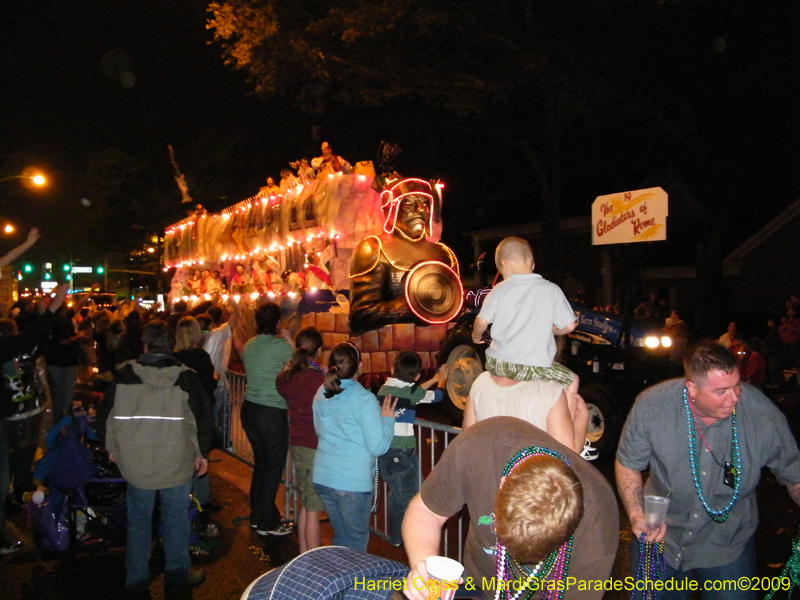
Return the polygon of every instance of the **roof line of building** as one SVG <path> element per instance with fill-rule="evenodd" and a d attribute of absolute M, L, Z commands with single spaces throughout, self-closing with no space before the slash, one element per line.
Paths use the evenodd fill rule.
<path fill-rule="evenodd" d="M 798 199 L 779 214 L 753 235 L 749 237 L 746 241 L 730 253 L 724 260 L 725 263 L 739 261 L 743 259 L 763 242 L 788 223 L 796 216 L 800 213 L 800 199 Z"/>

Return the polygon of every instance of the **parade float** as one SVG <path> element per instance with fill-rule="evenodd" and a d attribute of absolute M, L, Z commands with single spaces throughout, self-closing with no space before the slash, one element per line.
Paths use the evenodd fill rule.
<path fill-rule="evenodd" d="M 397 351 L 414 350 L 422 356 L 423 368 L 435 368 L 439 344 L 454 317 L 461 311 L 463 295 L 457 259 L 451 249 L 440 242 L 441 228 L 442 183 L 403 177 L 388 166 L 388 162 L 378 162 L 378 176 L 371 161 L 358 162 L 354 167 L 333 161 L 312 175 L 300 172 L 284 177 L 280 186 L 270 186 L 214 215 L 199 206 L 188 216 L 165 231 L 164 270 L 174 269 L 169 302 L 185 301 L 189 306 L 232 296 L 247 315 L 261 302 L 274 301 L 283 308 L 286 326 L 293 332 L 312 325 L 322 333 L 326 350 L 345 340 L 351 340 L 361 349 L 365 385 L 378 384 L 389 371 Z M 246 318 L 241 329 L 234 334 L 237 350 L 254 333 L 252 318 Z M 391 157 L 397 150 L 385 144 L 382 155 Z"/>
<path fill-rule="evenodd" d="M 231 294 L 248 315 L 261 301 L 274 301 L 283 308 L 286 327 L 293 333 L 311 325 L 322 333 L 326 350 L 350 339 L 362 350 L 363 384 L 376 390 L 388 374 L 398 351 L 415 350 L 421 357 L 424 370 L 448 363 L 446 408 L 454 422 L 458 422 L 472 383 L 482 370 L 485 347 L 471 343 L 472 320 L 489 288 L 463 292 L 457 258 L 441 241 L 442 183 L 404 177 L 378 160 L 377 176 L 371 162 L 357 163 L 350 173 L 333 168 L 280 183 L 213 215 L 199 208 L 166 231 L 165 269 L 175 269 L 169 300 L 194 304 Z M 581 390 L 591 414 L 589 440 L 607 456 L 611 456 L 619 428 L 636 393 L 657 379 L 669 357 L 655 352 L 649 340 L 667 337 L 654 326 L 574 305 L 579 326 L 571 335 L 563 360 L 581 376 Z M 253 317 L 241 319 L 233 341 L 238 351 L 254 333 Z"/>

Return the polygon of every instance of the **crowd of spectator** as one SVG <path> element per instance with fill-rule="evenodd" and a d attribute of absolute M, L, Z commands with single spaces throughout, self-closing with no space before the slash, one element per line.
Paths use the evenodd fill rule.
<path fill-rule="evenodd" d="M 764 327 L 754 335 L 747 336 L 740 329 L 737 322 L 731 321 L 723 334 L 716 341 L 735 355 L 740 365 L 742 380 L 755 386 L 762 390 L 777 390 L 789 382 L 797 380 L 800 355 L 800 320 L 797 315 L 799 308 L 797 295 L 792 295 L 786 301 L 781 315 L 768 317 Z"/>
<path fill-rule="evenodd" d="M 174 551 L 168 558 L 167 588 L 173 591 L 200 584 L 203 576 L 190 570 L 186 497 L 191 491 L 206 512 L 220 509 L 211 503 L 206 468 L 214 434 L 215 415 L 213 406 L 223 390 L 218 381 L 224 374 L 231 352 L 231 326 L 237 321 L 239 306 L 230 298 L 220 307 L 207 302 L 187 311 L 186 305 L 173 305 L 172 309 L 146 308 L 125 299 L 110 306 L 97 306 L 88 294 L 79 300 L 68 297 L 69 285 L 61 285 L 52 296 L 23 297 L 11 307 L 8 318 L 0 320 L 3 373 L 0 422 L 0 490 L 13 489 L 13 500 L 18 503 L 35 489 L 49 494 L 48 482 L 32 478 L 32 467 L 42 428 L 49 426 L 45 418 L 48 396 L 51 401 L 53 421 L 60 426 L 85 413 L 94 421 L 101 444 L 105 443 L 112 462 L 117 462 L 127 481 L 129 564 L 128 591 L 145 593 L 150 577 L 146 569 L 150 543 L 149 530 L 156 490 L 161 498 L 162 513 L 168 508 L 184 516 L 181 527 L 168 529 L 172 543 L 165 546 Z M 6 534 L 4 511 L 0 526 L 0 555 L 12 554 L 23 545 Z M 28 249 L 39 237 L 35 229 L 21 249 Z M 131 400 L 130 393 L 141 388 L 140 399 Z M 186 397 L 172 395 L 177 388 L 186 392 Z M 141 413 L 145 402 L 156 402 Z M 8 255 L 22 253 L 17 248 Z M 176 449 L 170 455 L 169 443 Z M 231 314 L 223 325 L 225 313 Z"/>

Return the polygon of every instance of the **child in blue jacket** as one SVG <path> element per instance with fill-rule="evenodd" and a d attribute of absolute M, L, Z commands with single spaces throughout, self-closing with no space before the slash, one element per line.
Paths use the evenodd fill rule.
<path fill-rule="evenodd" d="M 376 397 L 356 381 L 361 368 L 360 353 L 353 344 L 343 343 L 336 346 L 331 353 L 323 387 L 318 391 L 313 403 L 314 423 L 319 441 L 315 458 L 312 480 L 316 491 L 324 505 L 333 529 L 333 544 L 364 552 L 368 549 L 369 519 L 373 496 L 373 479 L 375 471 L 375 458 L 385 453 L 393 439 L 396 402 L 387 398 L 379 408 Z"/>

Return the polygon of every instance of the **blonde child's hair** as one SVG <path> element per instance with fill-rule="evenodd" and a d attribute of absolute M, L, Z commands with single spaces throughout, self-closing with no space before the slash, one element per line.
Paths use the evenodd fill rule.
<path fill-rule="evenodd" d="M 530 264 L 534 262 L 534 258 L 532 249 L 529 243 L 525 240 L 521 238 L 512 236 L 504 239 L 498 245 L 495 254 L 495 260 L 496 266 L 499 271 L 502 269 L 502 260 L 524 263 L 530 260 Z"/>

